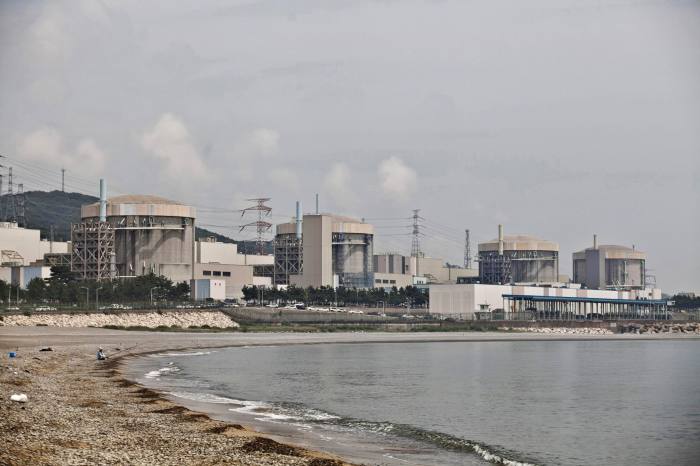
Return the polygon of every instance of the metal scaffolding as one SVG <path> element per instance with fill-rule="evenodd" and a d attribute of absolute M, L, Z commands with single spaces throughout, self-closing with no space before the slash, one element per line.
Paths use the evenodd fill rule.
<path fill-rule="evenodd" d="M 72 246 L 71 259 L 71 271 L 78 273 L 82 279 L 88 279 L 101 280 L 114 278 L 116 274 L 115 269 L 115 231 L 113 226 L 106 222 L 83 222 L 71 225 L 71 242 Z"/>
<path fill-rule="evenodd" d="M 288 285 L 290 275 L 294 275 L 301 274 L 303 270 L 303 249 L 302 240 L 297 238 L 295 234 L 277 235 L 274 241 L 274 283 L 277 285 Z"/>

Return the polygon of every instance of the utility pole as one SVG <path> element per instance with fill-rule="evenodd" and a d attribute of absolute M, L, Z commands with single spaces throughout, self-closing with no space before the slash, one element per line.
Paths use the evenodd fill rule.
<path fill-rule="evenodd" d="M 61 184 L 62 188 L 61 191 L 64 192 L 65 192 L 65 174 L 66 170 L 65 168 L 61 168 L 62 176 L 62 180 Z"/>
<path fill-rule="evenodd" d="M 95 289 L 95 299 L 96 311 L 99 311 L 99 290 L 103 289 L 101 288 L 103 287 L 99 287 Z"/>
<path fill-rule="evenodd" d="M 82 286 L 79 288 L 87 290 L 86 291 L 86 301 L 85 308 L 88 309 L 89 307 L 89 287 L 86 287 Z"/>
<path fill-rule="evenodd" d="M 270 198 L 256 198 L 246 200 L 257 203 L 253 206 L 241 210 L 243 217 L 247 211 L 257 211 L 258 217 L 257 221 L 251 222 L 240 227 L 241 233 L 245 228 L 255 227 L 257 234 L 256 242 L 258 254 L 263 256 L 264 250 L 264 242 L 263 237 L 264 233 L 270 230 L 272 226 L 271 222 L 264 221 L 263 217 L 269 216 L 272 209 L 268 206 L 264 204 L 270 200 Z"/>

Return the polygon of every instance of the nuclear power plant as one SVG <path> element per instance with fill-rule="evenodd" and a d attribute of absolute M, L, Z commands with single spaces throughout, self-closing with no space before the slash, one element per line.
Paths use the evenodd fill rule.
<path fill-rule="evenodd" d="M 478 249 L 479 278 L 481 283 L 488 284 L 551 284 L 559 282 L 559 245 L 554 242 L 527 235 L 503 235 L 503 225 L 498 226 L 498 238 L 490 241 L 479 243 Z"/>
<path fill-rule="evenodd" d="M 619 290 L 640 289 L 645 288 L 646 278 L 645 266 L 647 257 L 645 253 L 632 248 L 618 245 L 598 245 L 597 235 L 594 235 L 592 247 L 573 253 L 573 281 L 587 288 Z"/>

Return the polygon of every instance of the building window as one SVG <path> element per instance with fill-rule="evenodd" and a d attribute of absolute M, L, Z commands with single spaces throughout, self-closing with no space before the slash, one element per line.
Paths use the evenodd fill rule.
<path fill-rule="evenodd" d="M 219 271 L 214 271 L 213 274 L 215 276 L 221 276 L 221 272 Z"/>
<path fill-rule="evenodd" d="M 222 272 L 222 273 L 224 277 L 229 277 L 231 276 L 231 272 L 229 271 L 226 271 Z"/>
<path fill-rule="evenodd" d="M 206 276 L 211 276 L 212 272 L 211 274 L 211 271 L 209 271 L 205 270 L 204 272 L 203 270 L 203 275 Z"/>
<path fill-rule="evenodd" d="M 388 282 L 391 284 L 395 284 L 396 282 L 396 280 L 393 280 L 393 279 Z"/>
<path fill-rule="evenodd" d="M 389 281 L 388 279 L 384 279 L 383 282 L 384 283 L 386 284 L 390 282 Z"/>
<path fill-rule="evenodd" d="M 382 280 L 380 279 L 375 279 L 375 283 L 382 283 Z"/>

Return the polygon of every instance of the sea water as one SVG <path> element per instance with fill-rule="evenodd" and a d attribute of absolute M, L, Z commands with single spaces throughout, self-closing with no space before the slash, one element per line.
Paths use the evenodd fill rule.
<path fill-rule="evenodd" d="M 416 464 L 437 465 L 490 464 L 605 465 L 700 465 L 700 340 L 669 341 L 553 341 L 333 344 L 235 347 L 211 351 L 168 353 L 141 358 L 130 365 L 131 372 L 143 384 L 164 391 L 179 402 L 222 419 L 239 422 L 291 442 L 339 454 L 366 464 Z"/>

